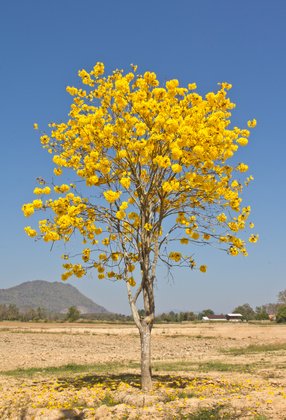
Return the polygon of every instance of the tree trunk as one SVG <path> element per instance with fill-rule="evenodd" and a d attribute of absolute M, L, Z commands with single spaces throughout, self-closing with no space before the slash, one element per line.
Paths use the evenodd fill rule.
<path fill-rule="evenodd" d="M 152 387 L 151 359 L 151 333 L 152 325 L 148 324 L 143 320 L 141 326 L 140 332 L 141 354 L 141 386 L 143 391 L 147 392 L 151 391 Z"/>

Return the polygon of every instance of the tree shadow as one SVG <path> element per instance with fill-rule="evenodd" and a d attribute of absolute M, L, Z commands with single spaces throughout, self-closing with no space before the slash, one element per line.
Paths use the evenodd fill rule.
<path fill-rule="evenodd" d="M 62 409 L 60 410 L 61 416 L 57 418 L 59 419 L 57 420 L 62 420 L 66 419 L 71 420 L 80 420 L 84 419 L 84 414 L 77 414 L 75 410 L 69 409 Z"/>
<path fill-rule="evenodd" d="M 54 389 L 60 391 L 72 387 L 78 390 L 85 387 L 90 387 L 96 385 L 102 385 L 103 390 L 107 388 L 112 390 L 116 390 L 122 383 L 127 384 L 132 387 L 140 389 L 141 387 L 141 377 L 139 374 L 123 373 L 118 374 L 104 375 L 89 375 L 73 377 L 61 377 L 57 378 L 57 383 L 60 385 Z M 154 385 L 164 384 L 166 386 L 170 388 L 184 388 L 186 387 L 195 380 L 197 381 L 198 377 L 190 378 L 178 376 L 174 377 L 169 375 L 153 375 L 152 377 Z"/>

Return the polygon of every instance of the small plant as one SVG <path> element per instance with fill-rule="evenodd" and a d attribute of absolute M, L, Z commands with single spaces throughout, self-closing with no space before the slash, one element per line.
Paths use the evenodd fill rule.
<path fill-rule="evenodd" d="M 188 420 L 207 420 L 211 419 L 212 420 L 231 419 L 236 418 L 229 414 L 222 414 L 221 412 L 223 408 L 222 406 L 216 406 L 218 407 L 208 408 L 203 408 L 196 412 L 192 414 L 190 414 L 181 418 Z"/>
<path fill-rule="evenodd" d="M 177 394 L 177 398 L 191 398 L 195 397 L 195 394 L 189 391 L 181 390 L 183 391 L 179 391 Z"/>
<path fill-rule="evenodd" d="M 101 405 L 112 406 L 114 406 L 118 404 L 119 403 L 115 401 L 113 397 L 110 393 L 107 393 L 103 399 L 101 401 Z"/>
<path fill-rule="evenodd" d="M 224 363 L 219 361 L 215 361 L 200 363 L 195 363 L 188 361 L 173 361 L 167 362 L 162 361 L 158 362 L 153 362 L 153 370 L 157 372 L 160 371 L 171 371 L 175 372 L 182 371 L 194 371 L 207 372 L 211 371 L 226 372 L 232 372 L 236 371 L 243 372 L 250 372 L 254 368 L 254 364 L 244 364 Z"/>
<path fill-rule="evenodd" d="M 240 372 L 250 372 L 253 365 L 247 364 L 237 364 L 225 363 L 218 361 L 212 361 L 210 362 L 200 363 L 198 366 L 198 370 L 201 371 L 206 372 L 210 371 L 227 372 L 239 371 Z"/>
<path fill-rule="evenodd" d="M 233 348 L 225 350 L 222 350 L 223 353 L 230 353 L 234 355 L 242 355 L 254 353 L 268 352 L 286 350 L 286 343 L 272 343 L 268 344 L 250 345 L 244 348 Z"/>

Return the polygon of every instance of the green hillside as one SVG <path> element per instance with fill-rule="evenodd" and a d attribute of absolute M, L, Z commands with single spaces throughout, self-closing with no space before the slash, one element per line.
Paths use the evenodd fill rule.
<path fill-rule="evenodd" d="M 5 289 L 0 289 L 0 304 L 14 304 L 21 310 L 25 310 L 31 308 L 35 309 L 39 307 L 44 308 L 50 312 L 65 313 L 70 306 L 75 306 L 79 309 L 81 313 L 107 313 L 108 311 L 103 307 L 95 303 L 81 293 L 73 286 L 69 284 L 65 284 L 58 282 L 51 282 L 38 280 L 23 283 L 17 286 Z"/>

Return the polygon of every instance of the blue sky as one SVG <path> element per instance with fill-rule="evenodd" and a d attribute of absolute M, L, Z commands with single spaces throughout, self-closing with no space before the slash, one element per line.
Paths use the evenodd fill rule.
<path fill-rule="evenodd" d="M 247 258 L 231 258 L 214 249 L 206 252 L 207 274 L 177 269 L 174 273 L 174 280 L 167 279 L 163 271 L 159 270 L 156 290 L 157 312 L 170 309 L 199 310 L 210 307 L 219 312 L 231 311 L 236 305 L 247 302 L 253 306 L 275 301 L 278 292 L 286 288 L 285 263 L 285 170 L 286 140 L 285 130 L 286 112 L 285 98 L 286 50 L 286 2 L 282 0 L 257 0 L 233 2 L 223 0 L 133 1 L 129 0 L 100 2 L 95 0 L 51 0 L 44 2 L 34 0 L 1 2 L 0 27 L 1 60 L 0 65 L 1 88 L 1 255 L 0 288 L 7 288 L 25 281 L 40 279 L 60 282 L 62 247 L 56 246 L 51 253 L 49 244 L 35 242 L 25 236 L 23 229 L 27 222 L 21 212 L 22 204 L 31 200 L 36 177 L 50 178 L 52 165 L 48 154 L 42 150 L 32 124 L 37 121 L 42 128 L 47 127 L 48 122 L 65 120 L 69 107 L 70 96 L 64 91 L 67 85 L 79 85 L 77 71 L 82 68 L 90 70 L 97 61 L 104 61 L 107 69 L 128 68 L 131 63 L 138 64 L 141 71 L 154 70 L 161 81 L 176 77 L 183 84 L 196 81 L 200 93 L 217 89 L 217 82 L 226 81 L 234 84 L 229 96 L 238 105 L 232 117 L 235 125 L 244 125 L 247 120 L 255 117 L 259 123 L 253 132 L 249 146 L 240 152 L 241 160 L 249 164 L 251 173 L 255 178 L 246 195 L 246 203 L 252 206 L 252 219 L 260 236 L 259 244 L 252 247 Z M 123 285 L 99 281 L 91 274 L 85 278 L 71 282 L 82 292 L 110 310 L 129 313 L 127 298 Z"/>

